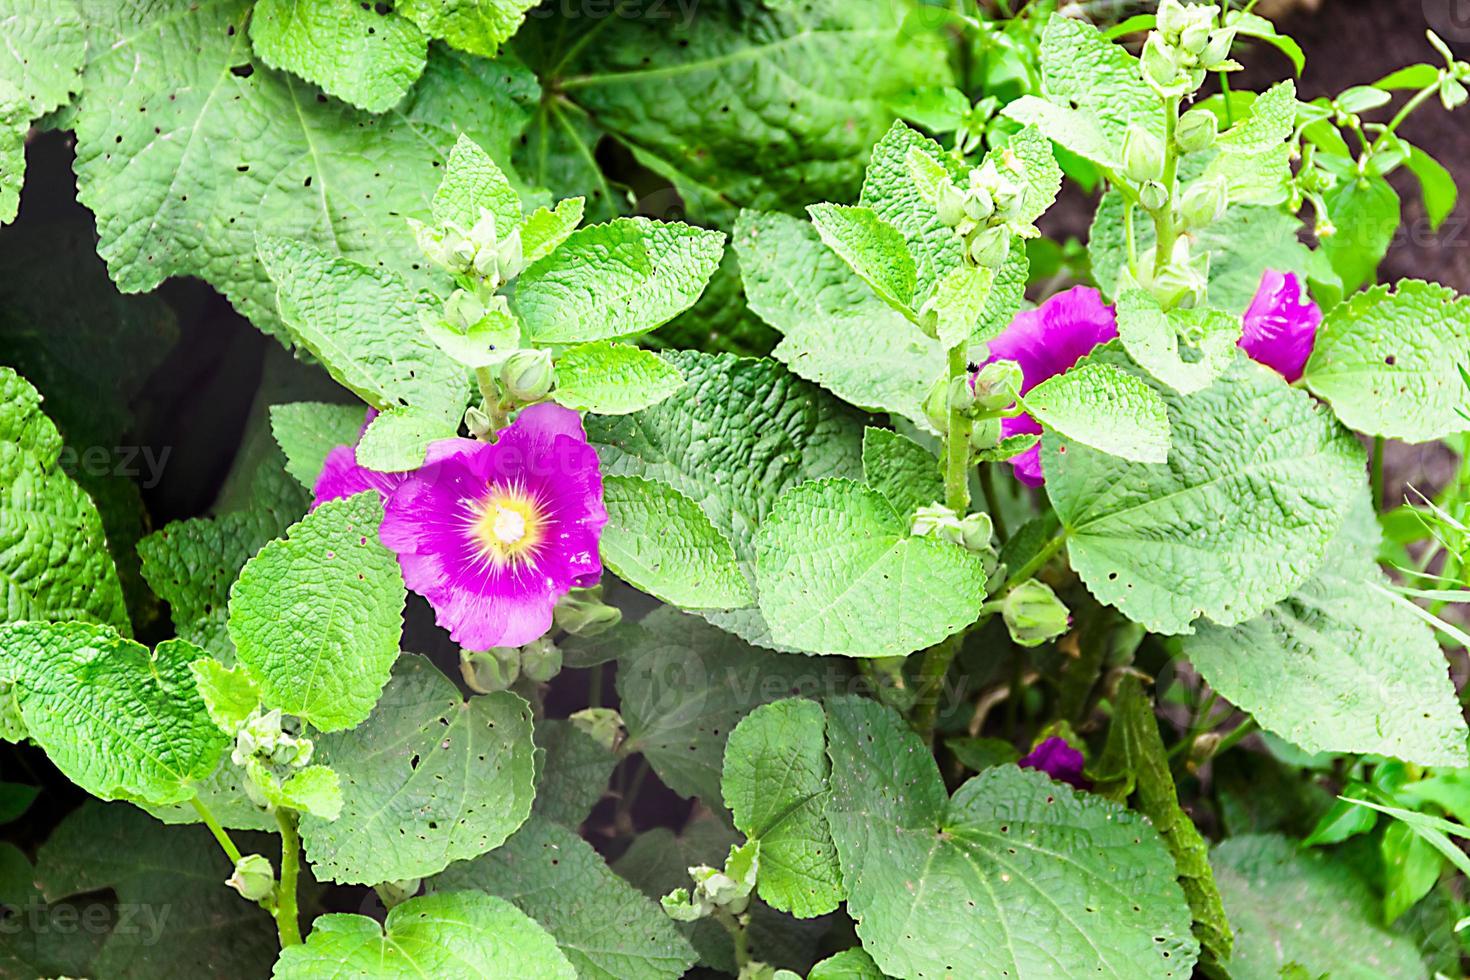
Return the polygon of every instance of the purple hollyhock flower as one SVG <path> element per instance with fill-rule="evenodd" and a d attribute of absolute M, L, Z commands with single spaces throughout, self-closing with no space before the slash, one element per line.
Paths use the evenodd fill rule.
<path fill-rule="evenodd" d="M 454 439 L 455 449 L 407 475 L 388 495 L 379 537 L 397 555 L 407 586 L 430 601 L 438 621 L 462 647 L 475 651 L 528 644 L 550 630 L 554 603 L 573 587 L 591 587 L 602 577 L 598 540 L 607 521 L 598 456 L 587 442 L 578 413 L 547 402 L 526 407 L 493 444 Z"/>
<path fill-rule="evenodd" d="M 314 500 L 312 509 L 330 500 L 352 496 L 370 489 L 375 490 L 385 499 L 399 485 L 409 477 L 410 472 L 383 472 L 361 466 L 356 459 L 356 444 L 335 446 L 325 457 L 322 469 L 313 487 Z M 455 454 L 471 450 L 479 444 L 472 440 L 455 438 L 437 441 L 430 446 L 426 456 L 426 465 Z M 359 441 L 369 425 L 378 414 L 375 409 L 369 408 L 358 436 Z"/>
<path fill-rule="evenodd" d="M 1085 761 L 1083 754 L 1062 738 L 1053 736 L 1046 738 L 1018 762 L 1019 767 L 1034 769 L 1045 772 L 1052 778 L 1069 784 L 1079 789 L 1091 789 L 1091 782 L 1083 776 Z"/>
<path fill-rule="evenodd" d="M 1002 333 L 990 342 L 987 364 L 1001 359 L 1019 363 L 1023 376 L 1021 395 L 1049 378 L 1067 371 L 1096 347 L 1118 337 L 1114 308 L 1105 304 L 1097 289 L 1078 286 L 1049 298 L 1037 308 L 1019 313 Z M 1039 444 L 1009 460 L 1018 479 L 1029 486 L 1041 486 L 1043 482 Z M 1025 413 L 1001 421 L 1001 437 L 1043 432 L 1041 426 Z"/>
<path fill-rule="evenodd" d="M 1243 318 L 1243 331 L 1239 346 L 1253 359 L 1277 371 L 1290 383 L 1298 380 L 1313 349 L 1316 331 L 1322 320 L 1322 311 L 1311 299 L 1294 273 L 1283 273 L 1268 269 L 1263 274 L 1259 287 Z"/>

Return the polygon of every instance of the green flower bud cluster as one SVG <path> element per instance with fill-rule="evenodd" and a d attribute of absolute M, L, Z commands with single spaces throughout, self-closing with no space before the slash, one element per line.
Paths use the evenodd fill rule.
<path fill-rule="evenodd" d="M 1161 97 L 1172 98 L 1190 94 L 1200 87 L 1207 72 L 1238 70 L 1241 66 L 1228 58 L 1238 28 L 1215 26 L 1218 8 L 1211 4 L 1185 4 L 1177 0 L 1161 0 L 1157 16 L 1157 29 L 1150 33 L 1141 56 L 1142 77 Z"/>
<path fill-rule="evenodd" d="M 579 729 L 608 751 L 615 752 L 626 734 L 623 721 L 618 711 L 611 708 L 597 707 L 583 709 L 570 715 L 569 720 L 575 728 Z"/>
<path fill-rule="evenodd" d="M 1445 42 L 1432 31 L 1426 31 L 1428 41 L 1445 60 L 1447 66 L 1439 71 L 1438 96 L 1444 108 L 1451 111 L 1465 103 L 1470 96 L 1465 83 L 1470 81 L 1470 62 L 1457 60 Z"/>
<path fill-rule="evenodd" d="M 472 691 L 483 694 L 506 690 L 523 677 L 534 683 L 546 683 L 559 674 L 563 664 L 563 653 L 547 635 L 521 647 L 496 647 L 486 651 L 461 650 L 461 676 Z"/>
<path fill-rule="evenodd" d="M 1016 404 L 1017 395 L 1023 383 L 1023 374 L 1019 364 L 1012 361 L 997 361 L 984 365 L 974 375 L 940 379 L 932 386 L 924 404 L 925 416 L 939 433 L 948 431 L 950 412 L 958 412 L 972 420 L 982 421 L 1009 413 Z"/>
<path fill-rule="evenodd" d="M 1010 591 L 1002 602 L 1002 617 L 1014 642 L 1023 647 L 1035 647 L 1061 636 L 1067 631 L 1070 621 L 1069 611 L 1049 586 L 1035 579 L 1029 579 Z"/>
<path fill-rule="evenodd" d="M 246 766 L 252 759 L 275 766 L 301 768 L 309 764 L 314 751 L 314 744 L 311 739 L 287 731 L 284 726 L 282 713 L 278 708 L 262 714 L 257 710 L 238 731 L 231 758 L 236 765 Z"/>
<path fill-rule="evenodd" d="M 979 554 L 993 554 L 992 540 L 994 533 L 993 524 L 989 515 L 981 512 L 973 513 L 961 518 L 951 509 L 938 503 L 917 508 L 911 526 L 911 533 L 918 537 L 934 537 L 951 542 Z"/>
<path fill-rule="evenodd" d="M 996 267 L 1005 261 L 1012 236 L 1018 234 L 1030 236 L 1035 232 L 1030 225 L 1020 220 L 1028 187 L 1022 162 L 1009 151 L 1002 150 L 986 159 L 982 166 L 970 170 L 964 188 L 945 180 L 936 186 L 934 203 L 941 222 L 954 230 L 964 243 L 966 260 L 977 266 Z"/>
<path fill-rule="evenodd" d="M 732 846 L 723 869 L 701 865 L 688 868 L 694 883 L 693 890 L 680 888 L 661 898 L 661 905 L 669 916 L 678 921 L 694 921 L 717 913 L 741 917 L 748 909 L 759 871 L 759 840 L 752 839 L 740 846 Z"/>
<path fill-rule="evenodd" d="M 1181 235 L 1176 241 L 1169 261 L 1153 276 L 1147 271 L 1154 268 L 1154 249 L 1147 250 L 1141 258 L 1138 285 L 1148 291 L 1164 309 L 1190 308 L 1203 304 L 1207 292 L 1210 256 L 1207 250 L 1195 255 L 1191 252 L 1189 236 Z"/>
<path fill-rule="evenodd" d="M 559 600 L 553 610 L 553 622 L 556 627 L 572 635 L 591 637 L 603 633 L 619 624 L 622 618 L 621 610 L 603 602 L 601 584 L 588 589 L 573 589 Z"/>
<path fill-rule="evenodd" d="M 429 260 L 462 281 L 473 282 L 482 296 L 487 298 L 521 272 L 525 265 L 519 229 L 512 229 L 508 235 L 502 236 L 497 229 L 494 215 L 487 209 L 481 209 L 480 217 L 468 231 L 453 221 L 437 226 L 414 221 L 412 225 L 418 245 Z"/>

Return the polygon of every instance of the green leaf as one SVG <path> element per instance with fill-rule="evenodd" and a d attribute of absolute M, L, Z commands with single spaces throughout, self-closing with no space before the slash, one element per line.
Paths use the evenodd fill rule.
<path fill-rule="evenodd" d="M 311 765 L 296 771 L 282 782 L 278 789 L 267 789 L 265 794 L 273 806 L 295 810 L 309 817 L 331 821 L 338 819 L 343 807 L 343 797 L 338 774 L 329 767 L 321 765 Z"/>
<path fill-rule="evenodd" d="M 277 453 L 255 472 L 246 506 L 220 515 L 173 522 L 142 540 L 138 546 L 144 578 L 168 605 L 177 635 L 210 652 L 217 660 L 234 663 L 234 648 L 227 631 L 229 592 L 246 561 L 268 542 L 284 534 L 287 528 L 305 512 L 311 498 L 285 471 Z"/>
<path fill-rule="evenodd" d="M 423 465 L 430 444 L 439 440 L 453 438 L 457 435 L 459 410 L 453 417 L 411 408 L 399 408 L 380 413 L 366 428 L 355 448 L 355 457 L 358 464 L 370 469 L 387 472 L 413 470 Z M 461 386 L 456 382 L 449 390 L 462 391 Z M 460 393 L 455 399 L 464 398 Z"/>
<path fill-rule="evenodd" d="M 859 947 L 854 947 L 823 960 L 814 965 L 806 980 L 885 980 L 885 976 L 865 951 Z"/>
<path fill-rule="evenodd" d="M 910 293 L 920 304 L 947 273 L 963 264 L 963 245 L 955 230 L 940 222 L 935 204 L 923 192 L 911 174 L 910 155 L 915 154 L 938 180 L 954 182 L 954 159 L 936 142 L 896 120 L 886 134 L 873 146 L 862 187 L 861 204 L 894 229 L 898 230 L 915 267 L 915 287 Z M 807 290 L 818 284 L 807 284 Z"/>
<path fill-rule="evenodd" d="M 659 403 L 679 389 L 684 383 L 679 370 L 669 362 L 653 353 L 630 345 L 605 341 L 595 341 L 570 348 L 557 357 L 555 366 L 556 384 L 553 397 L 558 403 L 570 408 L 605 415 L 629 414 Z"/>
<path fill-rule="evenodd" d="M 1098 975 L 1133 978 L 1188 975 L 1199 949 L 1190 932 L 1190 911 L 1175 877 L 1175 865 L 1159 836 L 1142 816 L 1036 772 L 999 765 L 967 781 L 949 798 L 933 757 L 895 712 L 870 700 L 845 696 L 827 703 L 827 734 L 833 774 L 826 813 L 849 894 L 847 905 L 865 949 L 884 972 L 897 976 L 983 976 L 1006 971 L 1013 977 Z"/>
<path fill-rule="evenodd" d="M 443 892 L 410 899 L 390 910 L 384 924 L 361 914 L 333 913 L 317 917 L 305 943 L 284 949 L 272 975 L 277 980 L 317 980 L 321 977 L 359 975 L 391 980 L 431 977 L 456 980 L 496 976 L 573 980 L 578 974 L 544 929 L 504 899 L 473 892 Z"/>
<path fill-rule="evenodd" d="M 25 165 L 24 144 L 31 122 L 65 104 L 80 87 L 80 75 L 85 56 L 86 36 L 80 13 L 73 0 L 54 0 L 40 5 L 28 0 L 3 0 L 0 4 L 0 24 L 4 25 L 6 43 L 0 55 L 0 226 L 16 217 Z"/>
<path fill-rule="evenodd" d="M 271 431 L 286 457 L 286 471 L 309 491 L 319 476 L 326 456 L 334 448 L 341 445 L 354 445 L 363 426 L 363 411 L 360 406 L 312 402 L 298 402 L 269 406 Z"/>
<path fill-rule="evenodd" d="M 610 777 L 620 757 L 570 721 L 562 719 L 543 719 L 535 727 L 535 742 L 543 754 L 532 812 L 570 828 L 579 827 L 607 791 Z"/>
<path fill-rule="evenodd" d="M 121 584 L 108 549 L 102 522 L 94 503 L 61 468 L 62 439 L 50 419 L 40 410 L 41 398 L 31 385 L 9 368 L 0 367 L 0 622 L 27 620 L 77 620 L 107 624 L 126 632 L 130 629 Z"/>
<path fill-rule="evenodd" d="M 1181 394 L 1189 395 L 1208 387 L 1234 362 L 1242 330 L 1242 320 L 1227 313 L 1208 308 L 1177 309 L 1165 312 L 1151 295 L 1142 289 L 1131 288 L 1118 295 L 1117 318 L 1120 341 L 1130 357 L 1151 376 Z"/>
<path fill-rule="evenodd" d="M 987 576 L 981 557 L 950 542 L 930 537 L 913 537 L 898 511 L 877 491 L 851 480 L 822 480 L 806 483 L 782 495 L 756 537 L 756 579 L 760 608 L 777 643 L 807 652 L 862 657 L 902 656 L 929 646 L 975 622 L 986 595 Z"/>
<path fill-rule="evenodd" d="M 574 231 L 582 219 L 585 203 L 582 197 L 573 197 L 558 201 L 554 209 L 539 207 L 526 218 L 520 229 L 523 257 L 527 263 L 533 263 L 553 251 Z"/>
<path fill-rule="evenodd" d="M 1036 125 L 1046 136 L 1087 159 L 1109 167 L 1119 164 L 1124 132 L 1130 123 L 1136 123 L 1162 138 L 1163 120 L 1158 98 L 1144 82 L 1137 60 L 1091 25 L 1074 18 L 1056 17 L 1048 19 L 1040 47 L 1043 87 L 1047 102 L 1028 95 L 1006 107 L 1006 114 L 1020 122 Z"/>
<path fill-rule="evenodd" d="M 24 815 L 40 792 L 40 787 L 23 783 L 0 781 L 0 825 L 11 823 Z"/>
<path fill-rule="evenodd" d="M 489 367 L 496 368 L 503 364 L 509 352 L 520 348 L 522 340 L 522 325 L 508 309 L 490 308 L 480 320 L 462 331 L 452 324 L 440 313 L 424 307 L 420 311 L 419 324 L 424 332 L 438 348 L 463 367 L 474 369 Z"/>
<path fill-rule="evenodd" d="M 916 268 L 902 234 L 871 209 L 830 204 L 815 204 L 806 208 L 820 239 L 833 251 L 888 304 L 901 312 L 910 311 L 914 299 Z"/>
<path fill-rule="evenodd" d="M 1352 488 L 1360 485 L 1365 464 L 1361 447 L 1305 392 L 1288 387 L 1280 376 L 1239 356 L 1232 367 L 1210 387 L 1188 397 L 1162 392 L 1170 411 L 1172 442 L 1167 465 L 1136 464 L 1103 454 L 1052 433 L 1043 438 L 1042 460 L 1047 492 L 1067 534 L 1070 563 L 1097 598 L 1155 633 L 1191 633 L 1202 616 L 1226 627 L 1245 622 L 1294 591 L 1321 565 L 1328 544 L 1349 509 Z"/>
<path fill-rule="evenodd" d="M 951 269 L 936 285 L 928 306 L 938 319 L 935 325 L 939 344 L 947 349 L 960 344 L 973 335 L 988 305 L 997 276 L 997 270 L 987 266 L 971 266 L 962 264 Z"/>
<path fill-rule="evenodd" d="M 1273 835 L 1250 835 L 1232 838 L 1213 849 L 1211 859 L 1229 918 L 1235 930 L 1235 948 L 1228 966 L 1232 976 L 1243 978 L 1276 978 L 1288 964 L 1299 964 L 1311 977 L 1422 978 L 1426 973 L 1411 939 L 1385 931 L 1380 924 L 1378 902 L 1369 886 L 1354 874 L 1347 863 L 1320 852 L 1298 849 L 1292 841 Z"/>
<path fill-rule="evenodd" d="M 749 307 L 784 336 L 772 354 L 799 376 L 820 385 L 851 404 L 871 410 L 896 413 L 925 426 L 922 404 L 932 382 L 944 371 L 944 350 L 878 297 L 820 239 L 810 223 L 785 214 L 744 211 L 735 226 L 734 239 Z"/>
<path fill-rule="evenodd" d="M 861 473 L 861 429 L 858 415 L 772 361 L 675 351 L 665 356 L 686 378 L 686 385 L 660 404 L 628 416 L 585 419 L 590 441 L 597 447 L 606 476 L 637 476 L 666 483 L 693 500 L 730 542 L 748 580 L 754 581 L 754 530 L 769 513 L 783 490 L 809 480 L 830 477 L 858 477 Z M 730 613 L 708 613 L 709 620 L 763 646 L 772 643 L 768 629 L 755 609 Z"/>
<path fill-rule="evenodd" d="M 1144 463 L 1165 463 L 1169 452 L 1170 430 L 1166 406 L 1156 390 L 1138 377 L 1112 365 L 1088 362 L 1047 380 L 1033 388 L 1023 399 L 1025 410 L 1047 428 L 1090 447 L 1121 458 Z"/>
<path fill-rule="evenodd" d="M 718 265 L 723 252 L 724 234 L 673 222 L 657 222 L 642 218 L 621 218 L 605 224 L 589 226 L 572 233 L 560 246 L 525 270 L 517 280 L 513 307 L 538 343 L 566 343 L 632 336 L 658 327 L 693 304 Z"/>
<path fill-rule="evenodd" d="M 488 58 L 497 57 L 501 44 L 515 34 L 529 9 L 535 6 L 534 0 L 397 0 L 395 7 L 397 12 L 414 21 L 429 36 L 442 39 L 455 48 Z"/>
<path fill-rule="evenodd" d="M 469 396 L 464 370 L 427 338 L 419 323 L 422 302 L 397 275 L 334 256 L 309 244 L 270 237 L 259 242 L 257 251 L 266 271 L 277 284 L 277 312 L 294 337 L 324 364 L 334 378 L 379 410 L 409 410 L 414 417 L 428 423 L 421 442 L 411 443 L 398 470 L 421 466 L 428 441 L 454 436 Z M 391 411 L 373 422 L 370 431 L 391 415 L 400 419 L 406 417 Z"/>
<path fill-rule="evenodd" d="M 190 667 L 196 686 L 210 717 L 221 731 L 231 736 L 241 727 L 260 704 L 260 691 L 244 667 L 227 668 L 214 658 L 205 657 L 191 662 Z"/>
<path fill-rule="evenodd" d="M 604 501 L 610 518 L 601 538 L 601 556 L 611 570 L 630 584 L 666 602 L 687 609 L 738 609 L 755 603 L 755 594 L 739 565 L 730 542 L 693 500 L 668 484 L 639 477 L 609 476 L 604 478 Z"/>
<path fill-rule="evenodd" d="M 404 656 L 371 716 L 354 730 L 321 738 L 316 757 L 342 777 L 342 815 L 332 821 L 311 816 L 302 820 L 301 833 L 308 857 L 319 876 L 343 883 L 364 884 L 421 877 L 437 873 L 455 861 L 472 858 L 503 843 L 529 816 L 534 788 L 532 729 L 529 706 L 519 696 L 505 691 L 464 700 L 453 683 L 424 657 Z"/>
<path fill-rule="evenodd" d="M 1400 200 L 1397 193 L 1383 177 L 1374 175 L 1340 182 L 1324 195 L 1328 215 L 1337 233 L 1320 239 L 1320 247 L 1342 281 L 1344 292 L 1350 293 L 1375 280 L 1379 263 L 1386 253 L 1400 225 Z"/>
<path fill-rule="evenodd" d="M 770 906 L 805 919 L 834 911 L 844 896 L 836 854 L 823 812 L 830 766 L 825 752 L 824 717 L 821 706 L 811 700 L 787 699 L 756 708 L 731 732 L 726 746 L 722 782 L 723 799 L 733 814 L 735 826 L 750 839 L 759 841 L 758 894 Z"/>
<path fill-rule="evenodd" d="M 36 881 L 49 902 L 87 895 L 78 904 L 87 917 L 71 919 L 70 941 L 80 942 L 94 926 L 100 891 L 111 890 L 116 896 L 118 910 L 98 956 L 86 970 L 88 976 L 186 980 L 218 975 L 264 977 L 268 974 L 280 948 L 275 926 L 268 912 L 223 885 L 232 864 L 204 826 L 169 827 L 133 806 L 88 801 L 61 821 L 37 853 Z M 235 837 L 245 852 L 264 853 L 277 865 L 279 850 L 272 837 L 250 834 Z"/>
<path fill-rule="evenodd" d="M 604 132 L 632 150 L 638 162 L 671 182 L 694 219 L 729 225 L 740 207 L 795 211 L 813 201 L 850 201 L 856 199 L 867 153 L 894 121 L 888 99 L 917 86 L 952 84 L 939 32 L 906 27 L 908 6 L 814 0 L 804 4 L 781 3 L 753 8 L 725 4 L 663 9 L 669 16 L 533 19 L 517 39 L 517 46 L 548 86 L 562 94 L 531 133 L 521 166 L 536 182 L 588 197 L 589 209 L 615 201 L 596 169 L 584 165 Z"/>
<path fill-rule="evenodd" d="M 246 564 L 230 595 L 228 629 L 239 659 L 257 681 L 267 706 L 298 716 L 323 732 L 353 727 L 367 718 L 383 689 L 398 651 L 406 593 L 396 559 L 377 539 L 383 504 L 375 492 L 325 503 L 289 530 L 287 540 L 271 542 Z"/>
<path fill-rule="evenodd" d="M 1408 824 L 1396 821 L 1387 826 L 1380 844 L 1385 884 L 1383 921 L 1391 924 L 1428 894 L 1437 881 L 1445 862 L 1440 853 Z"/>
<path fill-rule="evenodd" d="M 885 496 L 902 519 L 909 520 L 917 508 L 943 501 L 944 493 L 940 462 L 932 452 L 905 436 L 890 430 L 868 427 L 864 429 L 862 452 L 864 481 Z"/>
<path fill-rule="evenodd" d="M 739 721 L 759 705 L 787 696 L 819 696 L 841 688 L 844 666 L 841 662 L 758 650 L 692 616 L 662 607 L 626 631 L 626 647 L 620 657 L 616 683 L 628 735 L 623 753 L 642 752 L 666 786 L 682 796 L 697 796 L 710 806 L 722 799 L 720 783 L 726 740 Z"/>
<path fill-rule="evenodd" d="M 404 217 L 426 218 L 445 156 L 462 131 L 499 159 L 507 159 L 537 91 L 531 74 L 510 61 L 482 61 L 437 49 L 416 87 L 394 111 L 375 116 L 317 96 L 315 90 L 254 60 L 246 27 L 254 6 L 249 0 L 216 0 L 184 7 L 120 5 L 110 0 L 83 0 L 88 58 L 76 116 L 78 198 L 95 213 L 100 253 L 124 292 L 150 291 L 170 276 L 199 276 L 223 293 L 241 313 L 269 333 L 284 334 L 275 312 L 274 290 L 255 258 L 256 236 L 288 238 L 405 277 L 413 290 L 440 285 L 402 221 Z"/>
<path fill-rule="evenodd" d="M 1292 595 L 1256 618 L 1229 629 L 1203 624 L 1196 635 L 1185 639 L 1184 652 L 1209 685 L 1271 730 L 1308 750 L 1383 754 L 1426 765 L 1465 766 L 1467 733 L 1439 645 L 1430 629 L 1380 586 L 1386 581 L 1375 562 L 1381 535 L 1360 481 L 1352 506 L 1317 572 Z"/>
<path fill-rule="evenodd" d="M 1113 699 L 1114 709 L 1103 755 L 1090 770 L 1096 779 L 1113 783 L 1115 789 L 1103 792 L 1122 803 L 1130 796 L 1136 797 L 1136 807 L 1157 830 L 1175 862 L 1178 878 L 1194 916 L 1194 933 L 1204 950 L 1221 963 L 1229 958 L 1233 938 L 1208 859 L 1208 847 L 1187 812 L 1181 806 L 1152 703 L 1137 675 L 1123 675 Z"/>
<path fill-rule="evenodd" d="M 433 197 L 433 219 L 440 224 L 454 223 L 467 232 L 480 220 L 482 210 L 487 210 L 494 216 L 497 238 L 504 240 L 520 225 L 522 220 L 521 202 L 514 187 L 501 169 L 485 150 L 466 135 L 461 134 L 449 154 L 444 177 Z"/>
<path fill-rule="evenodd" d="M 1458 367 L 1470 360 L 1470 300 L 1443 286 L 1416 280 L 1401 280 L 1395 287 L 1375 286 L 1334 307 L 1318 329 L 1315 345 L 1304 372 L 1304 382 L 1313 393 L 1329 401 L 1339 418 L 1349 427 L 1368 434 L 1419 443 L 1439 439 L 1466 428 L 1462 412 L 1470 409 L 1470 394 L 1460 376 Z"/>
<path fill-rule="evenodd" d="M 250 36 L 255 54 L 270 67 L 290 72 L 321 86 L 324 91 L 368 112 L 382 113 L 399 103 L 423 72 L 427 58 L 427 39 L 413 24 L 384 7 L 364 6 L 357 0 L 257 0 L 250 23 Z"/>
<path fill-rule="evenodd" d="M 203 652 L 182 640 L 165 641 L 153 652 L 106 627 L 80 623 L 20 623 L 0 627 L 0 680 L 11 683 L 28 735 L 68 778 L 96 797 L 166 804 L 188 800 L 194 793 L 193 784 L 210 777 L 230 740 L 212 723 L 188 665 Z"/>
<path fill-rule="evenodd" d="M 1454 209 L 1458 199 L 1458 188 L 1452 173 L 1437 160 L 1416 146 L 1410 146 L 1404 165 L 1418 179 L 1426 214 L 1429 220 L 1431 231 L 1437 231 Z"/>
<path fill-rule="evenodd" d="M 1290 139 L 1294 131 L 1297 101 L 1294 81 L 1288 80 L 1278 83 L 1254 100 L 1249 115 L 1221 134 L 1214 144 L 1216 154 L 1205 167 L 1201 180 L 1219 180 L 1225 187 L 1230 202 L 1254 205 L 1278 205 L 1286 200 L 1291 177 L 1290 156 L 1292 150 Z"/>
<path fill-rule="evenodd" d="M 612 872 L 594 849 L 572 831 L 535 816 L 502 847 L 472 861 L 458 863 L 427 883 L 431 893 L 447 889 L 472 889 L 508 900 L 548 931 L 581 977 L 597 980 L 660 980 L 681 977 L 695 962 L 694 951 L 655 904 Z M 495 971 L 489 975 L 523 976 Z"/>

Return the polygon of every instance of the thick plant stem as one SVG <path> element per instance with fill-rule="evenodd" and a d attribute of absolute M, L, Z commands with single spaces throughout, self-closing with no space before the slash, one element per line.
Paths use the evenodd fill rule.
<path fill-rule="evenodd" d="M 970 438 L 972 422 L 962 411 L 950 408 L 948 420 L 948 430 L 945 437 L 944 485 L 947 507 L 962 517 L 968 511 L 970 500 L 968 476 L 970 457 Z M 967 372 L 965 344 L 959 343 L 948 351 L 948 375 L 951 380 L 964 377 Z"/>
<path fill-rule="evenodd" d="M 1383 436 L 1374 436 L 1373 445 L 1371 476 L 1371 490 L 1374 509 L 1381 512 L 1384 508 L 1384 456 L 1385 440 Z"/>
<path fill-rule="evenodd" d="M 297 818 L 294 812 L 277 808 L 276 817 L 282 840 L 280 878 L 276 890 L 275 915 L 280 941 L 283 948 L 302 943 L 299 922 L 297 895 L 301 842 L 297 829 Z"/>
<path fill-rule="evenodd" d="M 233 864 L 238 864 L 242 857 L 242 853 L 219 822 L 210 809 L 196 796 L 190 801 L 196 811 L 214 836 Z"/>
<path fill-rule="evenodd" d="M 1175 244 L 1181 231 L 1174 217 L 1173 206 L 1177 191 L 1176 185 L 1179 157 L 1175 140 L 1179 117 L 1179 97 L 1164 99 L 1163 103 L 1165 123 L 1164 146 L 1165 160 L 1161 183 L 1167 192 L 1168 198 L 1163 207 L 1151 212 L 1155 227 L 1156 237 L 1153 276 L 1158 277 L 1171 261 Z"/>
<path fill-rule="evenodd" d="M 914 707 L 913 728 L 928 743 L 932 743 L 944 681 L 950 667 L 963 644 L 964 633 L 962 632 L 944 640 L 925 651 L 921 665 Z M 990 618 L 988 614 L 981 620 Z"/>
<path fill-rule="evenodd" d="M 1008 593 L 1020 584 L 1033 577 L 1057 554 L 1067 540 L 1067 531 L 1064 529 L 1051 538 L 1033 557 L 1007 578 L 1004 592 Z"/>

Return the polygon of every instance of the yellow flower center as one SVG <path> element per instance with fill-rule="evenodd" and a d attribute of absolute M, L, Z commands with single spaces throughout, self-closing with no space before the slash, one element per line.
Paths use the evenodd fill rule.
<path fill-rule="evenodd" d="M 517 486 L 494 487 L 473 509 L 472 535 L 480 547 L 482 557 L 497 564 L 530 558 L 544 539 L 546 521 L 535 498 Z"/>

